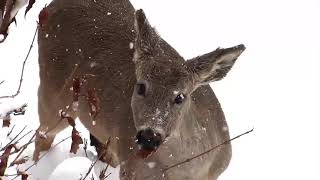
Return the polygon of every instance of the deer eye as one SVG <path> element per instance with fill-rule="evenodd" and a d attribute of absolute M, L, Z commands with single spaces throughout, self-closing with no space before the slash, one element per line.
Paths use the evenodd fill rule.
<path fill-rule="evenodd" d="M 136 85 L 137 87 L 136 91 L 137 89 L 137 94 L 141 96 L 145 96 L 146 91 L 146 87 L 145 84 L 141 83 L 139 83 Z"/>
<path fill-rule="evenodd" d="M 180 104 L 184 101 L 185 97 L 185 95 L 183 94 L 178 94 L 175 99 L 174 101 L 176 104 Z"/>

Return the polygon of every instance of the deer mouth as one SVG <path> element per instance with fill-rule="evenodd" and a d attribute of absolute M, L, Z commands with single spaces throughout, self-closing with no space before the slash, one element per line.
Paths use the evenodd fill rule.
<path fill-rule="evenodd" d="M 163 136 L 159 133 L 153 132 L 155 131 L 150 128 L 145 128 L 147 129 L 141 130 L 139 131 L 136 136 L 136 142 L 138 145 L 138 155 L 143 158 L 145 158 L 151 156 L 158 148 L 162 143 L 163 142 L 162 137 Z"/>

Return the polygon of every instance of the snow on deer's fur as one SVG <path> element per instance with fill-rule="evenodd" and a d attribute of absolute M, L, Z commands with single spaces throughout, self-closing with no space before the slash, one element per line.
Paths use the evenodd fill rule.
<path fill-rule="evenodd" d="M 199 154 L 224 141 L 229 139 L 229 133 L 222 109 L 214 93 L 208 84 L 221 79 L 227 74 L 240 54 L 245 50 L 244 44 L 225 49 L 219 49 L 186 61 L 163 39 L 156 33 L 155 29 L 151 27 L 142 10 L 136 11 L 128 0 L 106 0 L 102 1 L 82 0 L 55 0 L 47 7 L 48 21 L 39 30 L 39 54 L 40 76 L 41 81 L 38 94 L 39 100 L 40 130 L 52 129 L 45 138 L 36 137 L 35 155 L 50 148 L 56 134 L 69 125 L 64 121 L 57 123 L 60 119 L 58 111 L 72 102 L 70 91 L 72 83 L 69 79 L 87 76 L 86 87 L 96 90 L 100 108 L 99 113 L 95 114 L 94 123 L 89 113 L 90 109 L 86 100 L 79 98 L 79 103 L 76 112 L 70 113 L 70 116 L 79 118 L 92 135 L 92 140 L 99 150 L 110 136 L 111 140 L 104 158 L 114 167 L 120 164 L 120 179 L 168 179 L 173 180 L 198 179 L 217 179 L 228 165 L 231 157 L 231 145 L 227 144 L 205 155 L 190 162 L 165 172 L 160 170 L 167 166 L 184 160 L 195 154 Z"/>

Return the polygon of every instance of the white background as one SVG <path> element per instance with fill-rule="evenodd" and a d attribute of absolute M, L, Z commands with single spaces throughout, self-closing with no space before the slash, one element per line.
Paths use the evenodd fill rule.
<path fill-rule="evenodd" d="M 267 1 L 231 0 L 192 0 L 163 0 L 159 1 L 143 0 L 136 0 L 132 2 L 136 8 L 143 8 L 152 24 L 156 27 L 161 36 L 169 42 L 183 56 L 187 59 L 213 50 L 219 47 L 228 47 L 243 43 L 247 48 L 226 78 L 219 82 L 212 83 L 212 87 L 216 93 L 222 105 L 230 127 L 230 134 L 234 136 L 251 128 L 255 128 L 253 133 L 233 142 L 233 158 L 229 167 L 221 177 L 220 180 L 233 180 L 237 179 L 256 180 L 284 179 L 297 180 L 320 180 L 320 1 L 312 0 L 271 0 Z M 28 15 L 26 21 L 23 17 L 23 8 L 17 19 L 18 26 L 11 25 L 9 36 L 4 44 L 0 44 L 0 81 L 5 80 L 4 84 L 0 85 L 0 95 L 13 92 L 17 89 L 22 62 L 27 52 L 36 26 L 37 15 L 46 2 L 38 1 Z M 22 92 L 16 99 L 21 102 L 28 102 L 29 106 L 25 120 L 32 126 L 37 127 L 37 87 L 39 82 L 37 60 L 37 45 L 35 45 L 26 67 L 26 73 L 23 85 Z"/>

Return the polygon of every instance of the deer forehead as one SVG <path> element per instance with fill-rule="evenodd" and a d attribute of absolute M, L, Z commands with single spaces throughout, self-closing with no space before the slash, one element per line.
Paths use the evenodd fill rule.
<path fill-rule="evenodd" d="M 142 81 L 146 81 L 151 85 L 155 87 L 156 86 L 165 88 L 167 90 L 174 91 L 172 90 L 179 91 L 179 89 L 183 89 L 186 84 L 187 84 L 188 80 L 188 72 L 184 70 L 180 70 L 175 68 L 165 67 L 166 68 L 161 67 L 153 66 L 140 71 L 137 75 L 137 79 Z"/>

